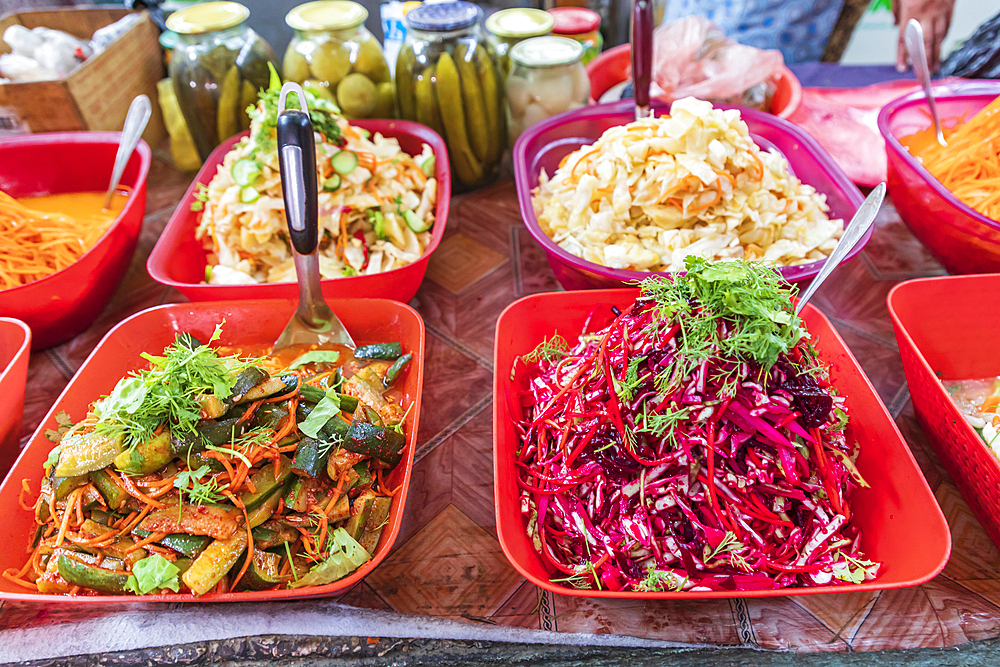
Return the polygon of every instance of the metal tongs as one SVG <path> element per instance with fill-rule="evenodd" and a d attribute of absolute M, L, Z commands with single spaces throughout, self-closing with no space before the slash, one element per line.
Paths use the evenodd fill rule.
<path fill-rule="evenodd" d="M 287 222 L 299 288 L 299 303 L 295 313 L 273 346 L 275 350 L 299 344 L 342 344 L 354 350 L 355 343 L 347 330 L 325 301 L 322 295 L 318 255 L 319 236 L 318 227 L 318 187 L 314 135 L 304 92 L 298 84 L 288 82 L 283 85 L 279 97 L 277 124 L 277 136 L 281 182 Z M 286 101 L 289 93 L 296 93 L 299 109 L 286 109 Z"/>

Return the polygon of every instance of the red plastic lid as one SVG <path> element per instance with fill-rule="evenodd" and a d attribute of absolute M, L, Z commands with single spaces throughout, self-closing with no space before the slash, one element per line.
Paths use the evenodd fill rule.
<path fill-rule="evenodd" d="M 557 7 L 547 11 L 556 19 L 552 34 L 561 35 L 576 35 L 595 31 L 600 28 L 601 20 L 600 15 L 589 9 L 578 7 Z"/>

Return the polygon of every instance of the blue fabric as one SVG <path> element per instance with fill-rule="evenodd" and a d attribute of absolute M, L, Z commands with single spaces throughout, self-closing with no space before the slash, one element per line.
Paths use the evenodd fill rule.
<path fill-rule="evenodd" d="M 783 53 L 786 64 L 819 60 L 843 6 L 844 0 L 666 0 L 664 23 L 692 14 L 702 15 L 714 22 L 729 36 L 744 44 L 763 49 L 778 49 Z"/>

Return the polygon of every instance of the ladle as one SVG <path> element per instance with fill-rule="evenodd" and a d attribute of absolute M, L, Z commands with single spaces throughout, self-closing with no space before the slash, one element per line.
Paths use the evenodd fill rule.
<path fill-rule="evenodd" d="M 140 94 L 131 102 L 124 124 L 113 168 L 112 177 L 104 200 L 103 209 L 106 210 L 110 207 L 113 195 L 118 185 L 124 170 L 151 116 L 151 104 L 149 99 L 145 94 Z"/>

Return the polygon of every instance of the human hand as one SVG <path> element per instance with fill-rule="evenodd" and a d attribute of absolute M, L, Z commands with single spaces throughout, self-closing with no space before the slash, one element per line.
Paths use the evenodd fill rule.
<path fill-rule="evenodd" d="M 892 6 L 895 22 L 899 27 L 897 51 L 897 71 L 906 71 L 908 52 L 905 45 L 904 34 L 907 22 L 911 19 L 916 19 L 921 24 L 930 71 L 935 72 L 940 68 L 940 47 L 950 27 L 955 0 L 893 0 Z"/>

